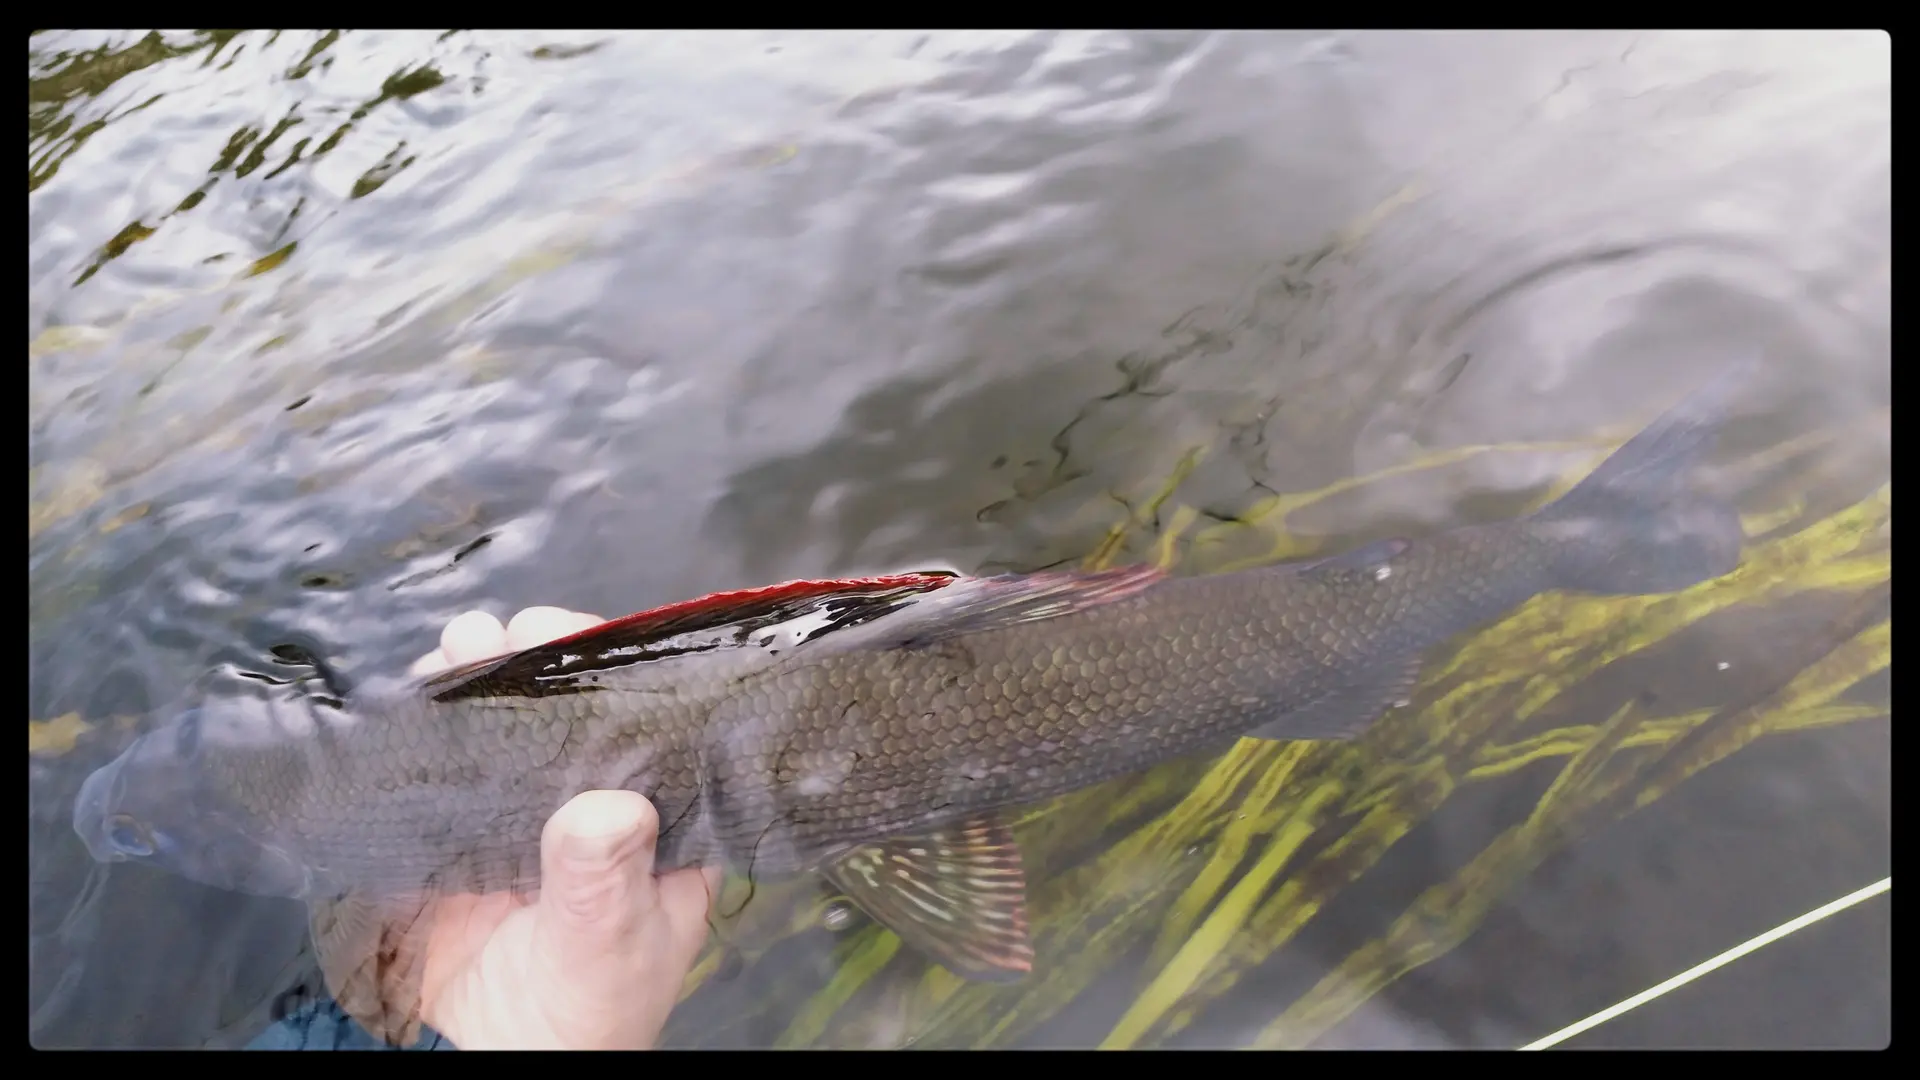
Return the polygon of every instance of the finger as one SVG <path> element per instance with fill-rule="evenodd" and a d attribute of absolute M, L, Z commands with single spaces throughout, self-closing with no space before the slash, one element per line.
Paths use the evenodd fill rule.
<path fill-rule="evenodd" d="M 524 609 L 511 618 L 504 634 L 507 650 L 512 651 L 529 648 L 585 630 L 604 621 L 594 616 L 549 606 L 537 606 Z"/>
<path fill-rule="evenodd" d="M 506 651 L 505 632 L 496 619 L 484 612 L 470 611 L 454 618 L 442 631 L 442 645 L 418 659 L 409 667 L 413 675 L 429 675 L 461 664 L 498 655 Z"/>
<path fill-rule="evenodd" d="M 421 676 L 432 674 L 454 666 L 448 662 L 442 649 L 436 648 L 414 662 L 409 669 L 411 674 Z"/>
<path fill-rule="evenodd" d="M 440 650 L 449 667 L 490 658 L 508 651 L 507 634 L 498 619 L 488 613 L 476 610 L 463 613 L 449 622 L 442 632 Z"/>
<path fill-rule="evenodd" d="M 691 968 L 709 933 L 709 919 L 713 904 L 720 893 L 721 871 L 715 867 L 695 868 L 690 867 L 665 874 L 656 879 L 660 908 L 668 923 L 675 951 L 674 961 L 683 969 Z"/>
<path fill-rule="evenodd" d="M 650 802 L 634 791 L 590 791 L 575 797 L 550 819 L 542 835 L 542 884 L 538 918 L 562 970 L 588 970 L 618 948 L 637 921 L 651 914 L 659 900 L 651 877 L 659 819 Z"/>
<path fill-rule="evenodd" d="M 422 972 L 421 992 L 423 1004 L 430 1014 L 443 999 L 447 983 L 466 967 L 503 921 L 522 905 L 508 890 L 489 894 L 456 893 L 440 896 L 433 904 Z M 429 1014 L 427 1023 L 437 1025 Z"/>

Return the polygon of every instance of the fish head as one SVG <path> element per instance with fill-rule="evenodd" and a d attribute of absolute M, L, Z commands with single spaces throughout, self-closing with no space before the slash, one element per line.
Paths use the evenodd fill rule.
<path fill-rule="evenodd" d="M 218 781 L 219 768 L 208 760 L 205 710 L 192 708 L 168 724 L 136 739 L 119 757 L 93 772 L 81 786 L 73 811 L 73 827 L 97 862 L 139 862 L 212 887 L 264 896 L 304 898 L 316 891 L 313 870 L 255 814 L 249 814 Z"/>

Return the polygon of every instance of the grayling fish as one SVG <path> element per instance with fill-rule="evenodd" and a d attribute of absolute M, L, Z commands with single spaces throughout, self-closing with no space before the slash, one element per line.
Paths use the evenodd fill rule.
<path fill-rule="evenodd" d="M 436 676 L 403 694 L 326 709 L 303 699 L 213 701 L 142 738 L 87 780 L 76 802 L 74 826 L 98 860 L 141 859 L 212 886 L 308 900 L 320 964 L 339 1003 L 378 1036 L 404 1043 L 419 1030 L 417 922 L 439 894 L 537 888 L 542 824 L 571 797 L 588 789 L 626 788 L 645 794 L 660 811 L 659 868 L 726 862 L 757 876 L 819 870 L 869 914 L 954 971 L 974 978 L 1016 978 L 1032 966 L 1020 857 L 1000 812 L 1245 737 L 1282 740 L 1350 739 L 1410 692 L 1427 649 L 1548 589 L 1624 595 L 1672 591 L 1725 573 L 1737 564 L 1744 536 L 1733 507 L 1690 491 L 1682 475 L 1709 444 L 1744 365 L 1716 379 L 1637 435 L 1562 498 L 1526 518 L 1368 545 L 1335 557 L 1211 577 L 1171 578 L 1148 568 L 970 578 L 928 574 L 782 585 L 708 597 L 619 619 L 562 640 Z"/>

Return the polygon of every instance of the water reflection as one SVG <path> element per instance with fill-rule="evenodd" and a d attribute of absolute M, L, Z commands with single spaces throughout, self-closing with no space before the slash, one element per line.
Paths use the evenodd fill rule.
<path fill-rule="evenodd" d="M 828 934 L 807 897 L 762 896 L 730 939 L 767 978 L 705 983 L 676 1019 L 675 1040 L 703 1045 L 1148 1042 L 1513 1045 L 1652 984 L 1731 943 L 1884 874 L 1889 856 L 1884 588 L 1889 564 L 1890 111 L 1886 38 L 1806 35 L 618 35 L 602 38 L 199 32 L 30 39 L 30 716 L 30 927 L 30 1028 L 41 1045 L 189 1044 L 248 1035 L 301 966 L 299 913 L 137 872 L 93 873 L 64 823 L 80 778 L 166 703 L 241 672 L 290 673 L 269 649 L 295 643 L 349 686 L 399 667 L 467 606 L 638 607 L 770 579 L 945 563 L 967 570 L 1171 557 L 1193 571 L 1507 516 L 1586 463 L 1690 381 L 1703 350 L 1764 341 L 1782 363 L 1763 415 L 1737 430 L 1721 483 L 1740 492 L 1764 568 L 1652 651 L 1615 656 L 1656 614 L 1577 606 L 1459 647 L 1482 672 L 1532 672 L 1541 644 L 1615 658 L 1528 730 L 1486 734 L 1505 705 L 1457 706 L 1439 772 L 1388 734 L 1376 754 L 1297 762 L 1236 755 L 1098 789 L 1023 826 L 1040 919 L 1066 972 L 1044 991 L 993 998 L 930 977 L 864 926 Z M 1885 1040 L 1885 924 L 1869 917 L 1830 946 L 1586 1036 L 1598 1045 Z M 1561 842 L 1476 879 L 1472 868 L 1558 789 Z M 1592 776 L 1567 765 L 1630 702 L 1622 751 Z M 1194 831 L 1156 841 L 1136 829 L 1170 815 Z M 1629 814 L 1608 801 L 1658 786 L 1664 794 Z"/>

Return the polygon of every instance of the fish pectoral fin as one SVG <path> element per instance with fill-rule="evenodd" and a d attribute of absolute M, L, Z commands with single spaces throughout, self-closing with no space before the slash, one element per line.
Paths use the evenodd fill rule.
<path fill-rule="evenodd" d="M 353 892 L 310 902 L 310 928 L 319 965 L 330 992 L 340 1008 L 375 1036 L 394 1046 L 409 1046 L 419 1039 L 422 1026 L 422 982 L 431 900 L 378 900 Z"/>
<path fill-rule="evenodd" d="M 895 837 L 851 849 L 822 868 L 828 879 L 868 915 L 957 974 L 982 981 L 1015 981 L 1031 970 L 1033 959 L 1020 854 L 1010 830 L 996 819 L 977 817 L 925 835 Z"/>
<path fill-rule="evenodd" d="M 1303 707 L 1287 713 L 1245 734 L 1249 738 L 1283 741 L 1310 740 L 1346 740 L 1358 736 L 1386 711 L 1409 702 L 1422 669 L 1422 657 L 1416 657 L 1371 668 L 1357 680 Z"/>

